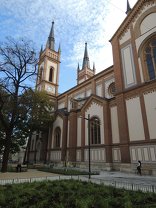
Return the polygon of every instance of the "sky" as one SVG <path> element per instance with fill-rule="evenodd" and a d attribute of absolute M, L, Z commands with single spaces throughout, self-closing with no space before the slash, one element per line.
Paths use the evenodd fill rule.
<path fill-rule="evenodd" d="M 77 84 L 76 80 L 77 78 L 77 65 L 80 64 L 80 68 L 81 70 L 84 53 L 85 41 L 87 43 L 91 69 L 95 62 L 96 73 L 100 72 L 113 64 L 111 45 L 109 41 L 127 15 L 125 13 L 127 5 L 127 0 L 78 0 L 36 0 L 0 0 L 0 29 L 1 27 L 0 38 L 1 42 L 5 41 L 6 37 L 10 36 L 14 38 L 25 38 L 33 41 L 38 52 L 39 52 L 42 44 L 44 49 L 50 30 L 52 21 L 55 22 L 54 28 L 55 38 L 55 50 L 58 50 L 59 44 L 61 45 L 61 59 L 59 85 L 59 93 L 64 92 Z M 132 9 L 137 0 L 128 0 Z"/>

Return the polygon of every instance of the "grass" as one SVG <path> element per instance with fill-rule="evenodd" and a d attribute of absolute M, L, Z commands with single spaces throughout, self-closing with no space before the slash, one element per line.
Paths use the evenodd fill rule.
<path fill-rule="evenodd" d="M 0 186 L 0 207 L 3 208 L 49 208 L 156 208 L 156 194 L 152 193 L 133 192 L 122 189 L 117 189 L 112 187 L 108 187 L 91 183 L 71 180 L 64 180 L 60 181 L 48 181 L 29 183 L 8 185 L 4 186 Z"/>
<path fill-rule="evenodd" d="M 86 171 L 81 171 L 74 169 L 70 169 L 66 168 L 68 169 L 64 168 L 65 169 L 59 168 L 51 168 L 41 167 L 43 168 L 38 168 L 39 171 L 49 172 L 58 174 L 67 175 L 86 175 L 90 174 Z M 97 175 L 100 173 L 96 172 L 92 172 L 91 175 Z"/>

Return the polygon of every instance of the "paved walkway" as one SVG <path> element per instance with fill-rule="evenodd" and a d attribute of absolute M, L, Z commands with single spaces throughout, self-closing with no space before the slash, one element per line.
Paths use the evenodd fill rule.
<path fill-rule="evenodd" d="M 28 169 L 28 171 L 24 172 L 14 172 L 0 173 L 0 180 L 14 179 L 27 178 L 33 178 L 37 177 L 38 178 L 52 176 L 56 176 L 57 174 L 50 173 L 46 172 L 39 171 L 35 169 Z"/>
<path fill-rule="evenodd" d="M 117 171 L 102 171 L 101 170 L 100 175 L 92 175 L 91 178 L 94 179 L 99 179 L 107 181 L 112 181 L 128 183 L 134 184 L 156 186 L 156 177 L 152 176 L 140 176 L 135 174 L 119 172 Z M 15 179 L 23 179 L 34 178 L 51 177 L 58 178 L 59 174 L 55 174 L 46 172 L 39 171 L 35 169 L 28 169 L 28 171 L 26 172 L 17 172 L 19 173 L 14 172 L 0 173 L 0 180 Z M 83 176 L 86 178 L 89 176 Z"/>
<path fill-rule="evenodd" d="M 126 173 L 115 171 L 102 171 L 99 176 L 92 176 L 92 178 L 96 178 L 106 180 L 110 180 L 120 182 L 122 182 L 134 184 L 140 184 L 145 185 L 156 186 L 156 178 L 155 176 L 151 176 L 143 175 L 142 176 L 135 174 L 130 173 Z"/>

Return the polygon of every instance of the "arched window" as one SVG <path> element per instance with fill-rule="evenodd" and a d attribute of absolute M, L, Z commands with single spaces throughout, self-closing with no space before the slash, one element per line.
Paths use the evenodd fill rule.
<path fill-rule="evenodd" d="M 90 122 L 91 132 L 91 144 L 101 144 L 101 140 L 100 127 L 100 121 L 97 117 L 93 117 L 93 119 L 92 117 Z"/>
<path fill-rule="evenodd" d="M 49 71 L 49 81 L 52 82 L 53 80 L 53 72 L 54 68 L 52 66 Z"/>
<path fill-rule="evenodd" d="M 156 36 L 155 36 L 151 38 L 145 45 L 143 49 L 143 53 L 144 57 L 146 72 L 145 73 L 145 79 L 148 80 L 152 80 L 156 78 Z"/>
<path fill-rule="evenodd" d="M 61 131 L 59 127 L 58 126 L 55 130 L 54 137 L 54 147 L 59 148 L 60 148 L 61 132 Z"/>

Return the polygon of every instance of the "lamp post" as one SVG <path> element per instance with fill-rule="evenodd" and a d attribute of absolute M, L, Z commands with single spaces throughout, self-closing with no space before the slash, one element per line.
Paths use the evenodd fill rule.
<path fill-rule="evenodd" d="M 90 114 L 88 114 L 88 118 L 82 117 L 81 116 L 79 117 L 86 119 L 84 120 L 88 120 L 88 158 L 89 172 L 89 179 L 91 179 L 91 163 L 90 150 Z"/>
<path fill-rule="evenodd" d="M 90 150 L 90 114 L 88 114 L 88 120 L 87 118 L 88 122 L 88 156 L 89 170 L 89 179 L 91 179 L 91 163 Z"/>

